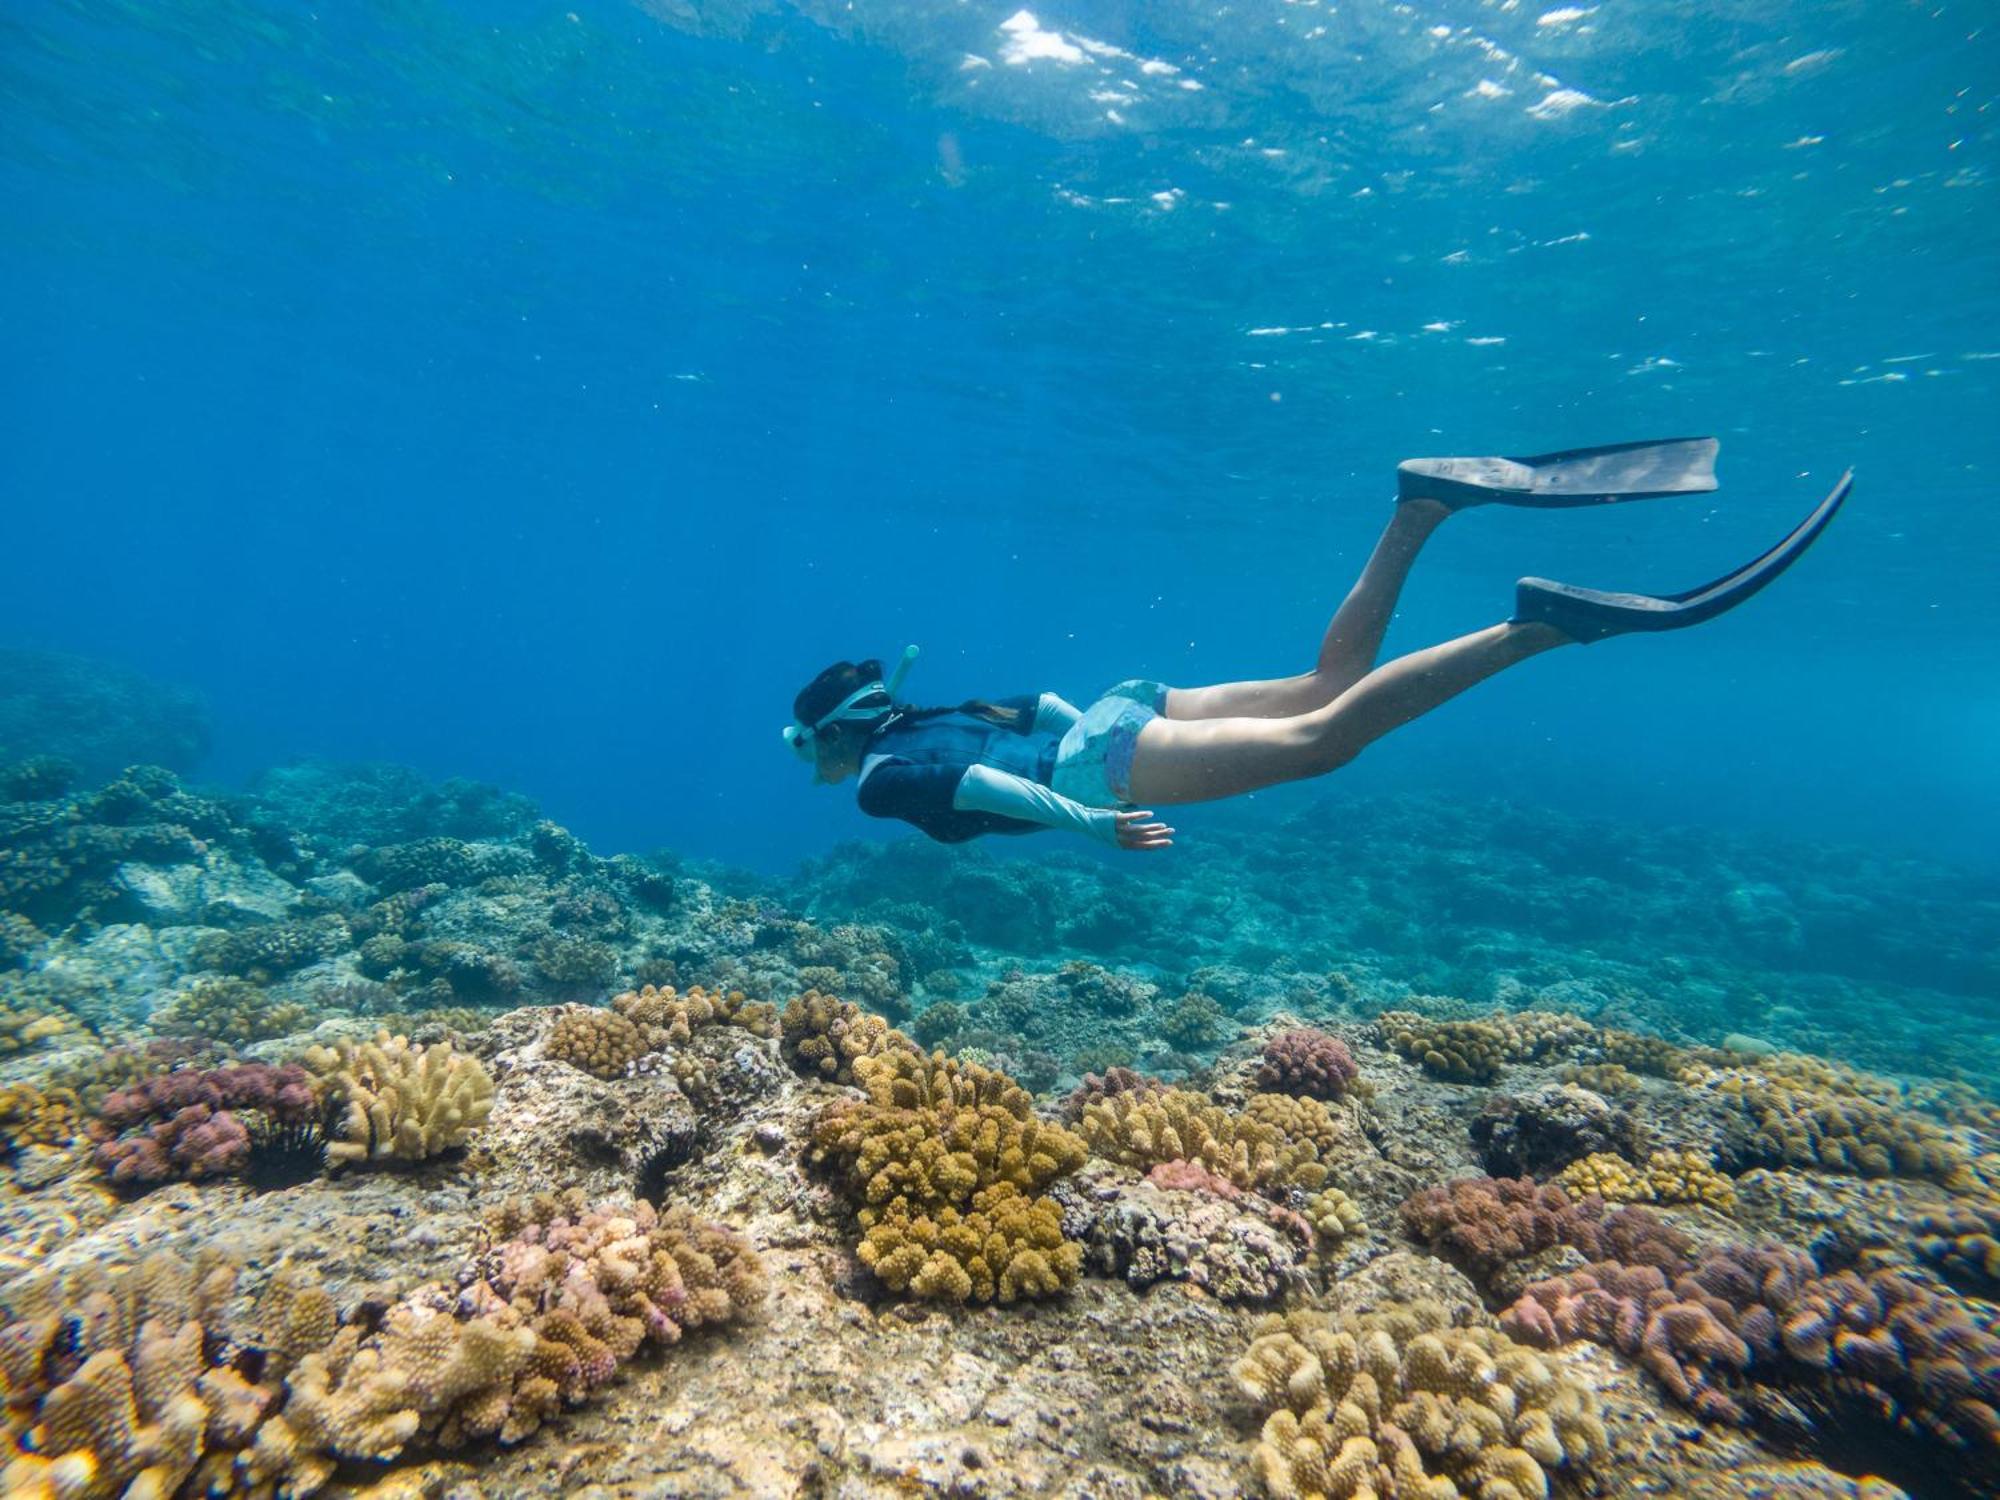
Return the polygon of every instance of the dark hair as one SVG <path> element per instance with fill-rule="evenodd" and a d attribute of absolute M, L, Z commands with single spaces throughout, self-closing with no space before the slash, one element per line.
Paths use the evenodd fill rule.
<path fill-rule="evenodd" d="M 880 659 L 866 659 L 859 662 L 840 661 L 820 672 L 794 699 L 794 718 L 801 724 L 812 725 L 851 694 L 884 676 Z M 886 692 L 875 695 L 884 718 L 896 723 L 958 713 L 973 715 L 997 726 L 1015 727 L 1022 716 L 1018 708 L 998 704 L 982 699 L 971 699 L 954 706 L 923 708 L 893 704 Z M 877 707 L 877 703 L 868 698 L 859 699 L 854 707 Z M 870 734 L 886 726 L 881 718 L 867 727 Z M 843 725 L 828 726 L 829 732 L 846 732 Z"/>

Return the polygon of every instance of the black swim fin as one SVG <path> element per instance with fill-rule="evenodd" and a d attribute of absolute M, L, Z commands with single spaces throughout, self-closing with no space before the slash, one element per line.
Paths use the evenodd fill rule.
<path fill-rule="evenodd" d="M 1716 490 L 1714 465 L 1720 443 L 1713 436 L 1646 441 L 1554 452 L 1519 458 L 1431 458 L 1406 460 L 1398 466 L 1398 499 L 1434 499 L 1455 510 L 1490 502 L 1541 508 L 1573 507 Z"/>
<path fill-rule="evenodd" d="M 1519 580 L 1514 623 L 1535 622 L 1549 624 L 1584 645 L 1624 633 L 1678 629 L 1708 621 L 1744 602 L 1780 575 L 1806 551 L 1835 516 L 1852 489 L 1852 470 L 1843 475 L 1832 491 L 1798 527 L 1760 557 L 1705 586 L 1678 594 L 1655 596 L 1602 591 L 1530 577 Z"/>

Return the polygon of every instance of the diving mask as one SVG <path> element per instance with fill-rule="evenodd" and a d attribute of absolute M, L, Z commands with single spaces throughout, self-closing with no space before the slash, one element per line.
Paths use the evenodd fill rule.
<path fill-rule="evenodd" d="M 878 679 L 855 690 L 810 725 L 795 721 L 782 730 L 783 738 L 802 762 L 813 764 L 816 759 L 816 739 L 819 733 L 830 725 L 845 720 L 871 719 L 886 711 L 881 705 L 859 710 L 857 705 L 878 695 L 884 695 L 892 704 L 920 650 L 915 644 L 906 647 L 895 669 L 886 682 Z"/>

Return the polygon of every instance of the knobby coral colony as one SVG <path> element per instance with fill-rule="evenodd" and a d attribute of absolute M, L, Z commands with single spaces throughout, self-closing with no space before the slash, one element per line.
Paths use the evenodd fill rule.
<path fill-rule="evenodd" d="M 1265 1318 L 1234 1374 L 1245 1396 L 1267 1413 L 1254 1459 L 1257 1477 L 1272 1500 L 1358 1500 L 1362 1497 L 1475 1495 L 1487 1500 L 1528 1500 L 1549 1495 L 1551 1471 L 1585 1467 L 1606 1449 L 1607 1436 L 1592 1393 L 1555 1365 L 1490 1327 L 1455 1328 L 1439 1305 L 1422 1301 L 1342 1321 L 1314 1311 Z"/>
<path fill-rule="evenodd" d="M 0 1331 L 0 1375 L 14 1456 L 0 1472 L 8 1496 L 314 1495 L 343 1463 L 385 1463 L 423 1445 L 449 1450 L 477 1440 L 519 1441 L 562 1410 L 583 1403 L 643 1349 L 677 1343 L 686 1331 L 738 1320 L 765 1295 L 762 1267 L 742 1237 L 673 1208 L 660 1212 L 647 1202 L 589 1207 L 574 1193 L 506 1206 L 494 1215 L 495 1243 L 463 1266 L 454 1285 L 433 1286 L 342 1323 L 325 1291 L 282 1272 L 268 1282 L 246 1327 L 231 1327 L 225 1314 L 238 1273 L 208 1253 L 191 1263 L 162 1251 L 123 1271 L 91 1265 L 63 1277 L 33 1277 L 9 1289 L 9 1319 Z"/>
<path fill-rule="evenodd" d="M 1920 1274 L 1892 1267 L 1827 1272 L 1809 1252 L 1775 1242 L 1721 1245 L 1697 1252 L 1690 1239 L 1641 1209 L 1607 1210 L 1594 1196 L 1573 1202 L 1560 1188 L 1524 1180 L 1471 1179 L 1423 1191 L 1404 1204 L 1404 1227 L 1488 1283 L 1507 1265 L 1560 1245 L 1579 1251 L 1590 1262 L 1576 1271 L 1532 1282 L 1499 1319 L 1512 1338 L 1547 1349 L 1581 1338 L 1609 1346 L 1639 1362 L 1671 1396 L 1707 1420 L 1732 1424 L 1764 1422 L 1791 1436 L 1814 1409 L 1844 1421 L 1876 1422 L 1931 1442 L 1927 1463 L 1940 1474 L 1957 1473 L 1975 1494 L 2000 1457 L 2000 1312 L 1953 1294 Z"/>
<path fill-rule="evenodd" d="M 1083 1247 L 1063 1234 L 1061 1208 L 1042 1190 L 1083 1166 L 1087 1149 L 1075 1133 L 1034 1116 L 1032 1096 L 1003 1073 L 924 1052 L 899 1032 L 886 1031 L 872 1052 L 857 1052 L 847 1064 L 866 1101 L 838 1100 L 822 1113 L 813 1132 L 812 1157 L 835 1175 L 858 1205 L 859 1257 L 889 1289 L 940 1302 L 1005 1302 L 1050 1295 L 1073 1286 L 1082 1268 Z M 820 1059 L 801 1053 L 798 1060 L 817 1071 Z M 842 1018 L 829 1016 L 824 1036 Z"/>

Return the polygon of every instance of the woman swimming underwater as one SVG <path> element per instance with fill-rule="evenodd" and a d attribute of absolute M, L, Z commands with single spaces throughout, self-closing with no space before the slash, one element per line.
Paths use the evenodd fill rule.
<path fill-rule="evenodd" d="M 826 784 L 858 776 L 857 800 L 864 813 L 907 821 L 941 842 L 1064 827 L 1130 850 L 1169 848 L 1174 831 L 1147 808 L 1224 798 L 1337 770 L 1371 743 L 1505 668 L 1556 647 L 1694 625 L 1734 608 L 1779 575 L 1810 546 L 1845 501 L 1851 474 L 1789 535 L 1757 559 L 1704 587 L 1666 596 L 1613 593 L 1529 578 L 1518 581 L 1516 611 L 1509 620 L 1376 666 L 1377 654 L 1407 574 L 1427 538 L 1454 512 L 1483 503 L 1567 507 L 1714 490 L 1714 438 L 1624 444 L 1511 459 L 1421 459 L 1400 465 L 1398 502 L 1363 571 L 1326 629 L 1313 670 L 1291 677 L 1178 689 L 1143 680 L 1123 681 L 1081 712 L 1054 694 L 913 709 L 896 698 L 917 649 L 911 646 L 888 681 L 878 660 L 836 663 L 798 693 L 785 738 Z"/>

